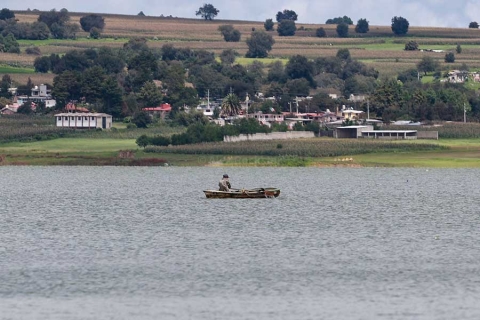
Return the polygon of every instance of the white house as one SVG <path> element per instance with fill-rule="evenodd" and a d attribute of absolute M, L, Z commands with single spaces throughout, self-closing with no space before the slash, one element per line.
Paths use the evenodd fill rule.
<path fill-rule="evenodd" d="M 43 84 L 41 84 L 41 85 L 33 87 L 31 90 L 31 95 L 29 96 L 25 95 L 17 96 L 16 98 L 19 105 L 23 105 L 26 101 L 30 100 L 36 102 L 41 102 L 45 103 L 45 107 L 48 108 L 52 108 L 56 106 L 56 100 L 52 99 L 51 92 L 51 90 L 47 88 L 47 86 Z"/>
<path fill-rule="evenodd" d="M 57 127 L 78 128 L 95 128 L 110 129 L 112 126 L 112 116 L 104 113 L 61 113 L 55 115 Z"/>

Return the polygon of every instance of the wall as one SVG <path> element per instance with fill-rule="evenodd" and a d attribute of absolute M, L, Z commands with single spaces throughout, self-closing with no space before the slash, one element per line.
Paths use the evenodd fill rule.
<path fill-rule="evenodd" d="M 224 142 L 234 142 L 252 140 L 250 141 L 265 140 L 283 140 L 288 139 L 307 138 L 311 138 L 315 137 L 314 132 L 308 131 L 290 131 L 288 132 L 274 132 L 266 134 L 264 133 L 260 133 L 249 135 L 242 134 L 238 136 L 224 136 Z"/>
<path fill-rule="evenodd" d="M 438 140 L 438 131 L 418 131 L 417 134 L 417 138 L 420 139 L 434 139 Z"/>

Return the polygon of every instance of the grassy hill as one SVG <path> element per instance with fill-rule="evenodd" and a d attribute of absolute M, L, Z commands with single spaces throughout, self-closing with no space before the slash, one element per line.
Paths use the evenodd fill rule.
<path fill-rule="evenodd" d="M 358 59 L 376 68 L 382 76 L 395 76 L 398 72 L 414 67 L 424 54 L 439 60 L 444 70 L 457 68 L 464 63 L 472 69 L 480 69 L 480 29 L 458 28 L 410 27 L 408 35 L 403 37 L 395 37 L 392 32 L 390 26 L 370 26 L 370 32 L 364 35 L 354 33 L 354 26 L 350 26 L 350 38 L 337 38 L 335 25 L 305 24 L 297 22 L 297 34 L 292 37 L 279 37 L 275 31 L 270 32 L 276 41 L 269 58 L 287 58 L 295 54 L 301 54 L 311 58 L 335 55 L 339 48 L 348 48 L 353 58 Z M 193 49 L 205 49 L 219 54 L 225 49 L 231 48 L 244 55 L 248 49 L 245 40 L 253 29 L 264 30 L 263 21 L 234 21 L 220 20 L 206 21 L 199 19 L 192 19 L 161 17 L 145 17 L 133 15 L 125 15 L 103 14 L 106 24 L 102 39 L 88 39 L 86 32 L 78 32 L 78 40 L 58 40 L 52 39 L 41 41 L 20 40 L 22 54 L 0 54 L 0 73 L 9 73 L 15 81 L 25 83 L 30 76 L 35 83 L 52 83 L 54 74 L 35 74 L 31 69 L 36 56 L 23 53 L 28 46 L 38 46 L 44 56 L 53 53 L 62 54 L 70 50 L 100 47 L 121 47 L 131 37 L 148 37 L 150 47 L 159 48 L 167 42 L 177 47 L 187 47 Z M 411 40 L 417 41 L 421 49 L 440 49 L 454 52 L 458 43 L 462 46 L 462 54 L 456 54 L 455 64 L 444 64 L 445 53 L 440 53 L 403 50 L 406 42 Z M 231 24 L 243 34 L 240 42 L 225 42 L 217 29 L 222 24 Z M 16 11 L 16 18 L 21 22 L 33 22 L 37 20 L 38 12 Z M 322 26 L 327 32 L 327 38 L 315 38 L 315 30 Z M 70 13 L 72 22 L 79 23 L 80 18 L 87 13 Z M 248 59 L 241 59 L 240 63 L 249 63 Z M 11 68 L 11 66 L 18 67 L 18 71 Z"/>

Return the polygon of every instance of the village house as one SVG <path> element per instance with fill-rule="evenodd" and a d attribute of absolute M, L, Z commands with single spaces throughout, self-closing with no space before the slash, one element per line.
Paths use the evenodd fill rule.
<path fill-rule="evenodd" d="M 172 109 L 170 104 L 166 103 L 165 103 L 155 107 L 150 107 L 142 108 L 142 110 L 146 112 L 152 116 L 152 117 L 156 115 L 161 116 L 159 117 L 163 119 L 167 116 L 166 115 L 170 113 Z"/>
<path fill-rule="evenodd" d="M 270 127 L 273 123 L 279 123 L 284 122 L 284 115 L 282 114 L 265 114 L 261 112 L 255 112 L 257 113 L 249 114 L 248 113 L 247 118 L 251 118 L 255 119 L 261 124 L 266 125 Z"/>
<path fill-rule="evenodd" d="M 52 98 L 51 94 L 51 90 L 47 88 L 46 84 L 41 84 L 41 85 L 33 87 L 31 90 L 31 92 L 30 96 L 24 95 L 16 96 L 17 103 L 21 106 L 22 105 L 26 102 L 28 101 L 32 101 L 36 103 L 40 103 L 38 102 L 44 103 L 46 108 L 52 108 L 56 106 L 56 100 Z"/>
<path fill-rule="evenodd" d="M 469 76 L 469 72 L 468 71 L 452 70 L 447 75 L 447 81 L 451 83 L 463 83 L 467 80 Z"/>

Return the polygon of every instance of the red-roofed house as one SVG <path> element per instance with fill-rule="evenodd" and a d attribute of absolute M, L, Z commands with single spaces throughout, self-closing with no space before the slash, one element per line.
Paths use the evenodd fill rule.
<path fill-rule="evenodd" d="M 154 115 L 158 114 L 163 119 L 164 119 L 167 113 L 171 112 L 171 105 L 167 103 L 164 103 L 159 106 L 155 107 L 148 107 L 141 109 L 146 112 L 153 116 Z"/>

